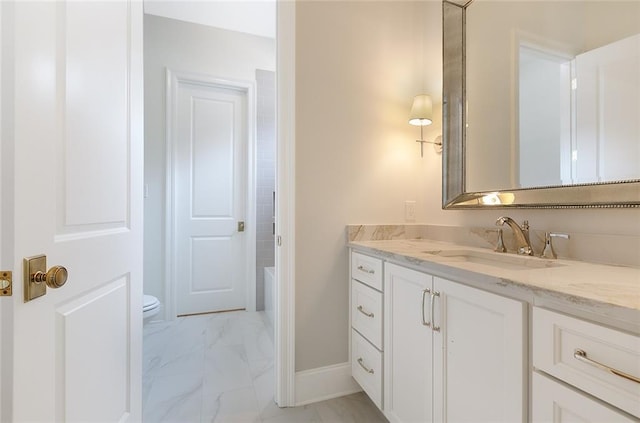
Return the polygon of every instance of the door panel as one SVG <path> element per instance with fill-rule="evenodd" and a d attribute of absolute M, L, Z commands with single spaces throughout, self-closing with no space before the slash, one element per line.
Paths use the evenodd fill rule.
<path fill-rule="evenodd" d="M 61 183 L 59 187 L 59 207 L 66 212 L 58 217 L 62 219 L 61 233 L 74 233 L 108 227 L 122 227 L 126 226 L 129 198 L 127 166 L 129 155 L 128 118 L 128 73 L 124 71 L 128 68 L 128 36 L 127 26 L 128 4 L 120 0 L 106 7 L 86 2 L 59 3 L 57 14 L 59 44 L 64 43 L 57 51 L 58 89 L 64 89 L 64 96 L 59 96 L 58 112 L 64 114 L 57 123 L 61 136 L 60 159 L 57 163 L 61 174 Z"/>
<path fill-rule="evenodd" d="M 99 289 L 93 290 L 79 298 L 65 304 L 57 309 L 56 331 L 62 334 L 60 342 L 64 351 L 58 364 L 62 369 L 66 381 L 65 404 L 67 421 L 93 421 L 97 415 L 108 421 L 119 421 L 127 407 L 127 391 L 121 391 L 122 387 L 128 386 L 129 341 L 127 336 L 130 323 L 128 318 L 129 302 L 129 285 L 128 277 L 124 276 Z M 102 325 L 98 330 L 87 322 L 101 322 L 105 315 L 113 316 L 108 325 Z M 87 392 L 111 392 L 117 395 L 86 395 Z M 109 361 L 97 362 L 93 358 L 107 359 Z M 109 357 L 105 357 L 104 351 L 109 351 Z"/>
<path fill-rule="evenodd" d="M 434 367 L 436 385 L 434 389 L 435 414 L 434 421 L 451 422 L 513 422 L 526 420 L 526 404 L 524 387 L 526 383 L 526 361 L 524 318 L 524 306 L 522 302 L 435 277 L 434 282 L 434 291 L 440 293 L 440 300 L 436 304 L 434 324 L 441 329 L 434 333 Z"/>
<path fill-rule="evenodd" d="M 173 172 L 175 180 L 175 252 L 176 267 L 175 278 L 178 315 L 245 308 L 247 276 L 245 235 L 237 230 L 238 221 L 244 220 L 246 191 L 247 105 L 247 91 L 218 84 L 177 79 L 174 110 L 176 127 L 170 136 L 176 152 Z"/>
<path fill-rule="evenodd" d="M 383 403 L 385 415 L 393 422 L 432 422 L 433 403 L 432 330 L 422 323 L 429 320 L 428 304 L 422 299 L 430 297 L 423 294 L 425 290 L 431 288 L 433 277 L 429 275 L 387 263 L 385 267 L 384 290 L 384 388 Z"/>
<path fill-rule="evenodd" d="M 575 62 L 577 83 L 576 106 L 576 120 L 577 182 L 606 182 L 638 178 L 638 163 L 640 159 L 640 125 L 637 118 L 640 113 L 640 101 L 636 95 L 640 89 L 640 33 L 576 56 Z"/>
<path fill-rule="evenodd" d="M 191 189 L 193 218 L 233 218 L 234 206 L 233 201 L 234 179 L 234 110 L 237 104 L 232 101 L 218 101 L 214 99 L 192 98 L 192 116 L 185 116 L 192 119 L 190 131 L 192 139 L 192 182 Z"/>
<path fill-rule="evenodd" d="M 227 291 L 233 289 L 231 283 L 233 275 L 230 272 L 231 268 L 224 266 L 218 266 L 210 257 L 214 257 L 224 263 L 230 263 L 233 259 L 231 252 L 227 248 L 231 241 L 230 237 L 191 237 L 191 252 L 192 260 L 191 272 L 192 276 L 191 293 L 214 291 L 214 292 Z"/>
<path fill-rule="evenodd" d="M 12 120 L 14 161 L 13 197 L 14 259 L 12 421 L 139 421 L 141 417 L 142 203 L 142 2 L 17 2 L 12 5 L 13 46 L 14 76 L 12 97 L 3 97 L 13 108 L 3 112 L 3 123 L 7 117 Z M 65 285 L 29 302 L 23 302 L 23 258 L 46 253 L 48 267 L 61 264 L 68 269 L 69 277 Z"/>

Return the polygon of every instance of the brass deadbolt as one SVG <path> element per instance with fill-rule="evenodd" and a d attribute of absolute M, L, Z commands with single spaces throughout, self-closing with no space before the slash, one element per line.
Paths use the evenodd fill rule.
<path fill-rule="evenodd" d="M 68 277 L 68 273 L 66 268 L 62 266 L 52 266 L 46 273 L 39 271 L 31 275 L 31 281 L 37 283 L 46 282 L 46 285 L 51 288 L 58 288 L 62 286 L 66 283 Z"/>

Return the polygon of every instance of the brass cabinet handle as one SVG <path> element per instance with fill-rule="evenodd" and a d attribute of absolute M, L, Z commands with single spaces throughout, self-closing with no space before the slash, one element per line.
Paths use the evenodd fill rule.
<path fill-rule="evenodd" d="M 361 265 L 357 267 L 357 269 L 366 273 L 370 274 L 374 274 L 375 272 L 374 270 L 366 268 L 363 266 Z"/>
<path fill-rule="evenodd" d="M 427 288 L 423 290 L 422 295 L 422 324 L 427 327 L 431 327 L 431 321 L 426 321 L 425 316 L 425 299 L 427 295 L 431 293 L 431 292 L 430 288 Z"/>
<path fill-rule="evenodd" d="M 580 361 L 615 375 L 634 382 L 636 383 L 640 383 L 640 378 L 637 377 L 611 367 L 597 361 L 591 359 L 587 357 L 587 353 L 581 349 L 574 349 L 574 358 Z"/>
<path fill-rule="evenodd" d="M 371 313 L 364 311 L 363 307 L 360 304 L 357 308 L 358 312 L 359 311 L 366 316 L 372 318 L 374 317 L 374 313 Z"/>
<path fill-rule="evenodd" d="M 362 358 L 358 358 L 357 361 L 360 366 L 368 373 L 370 374 L 374 374 L 374 370 L 369 368 L 363 364 L 363 360 Z"/>
<path fill-rule="evenodd" d="M 440 294 L 438 291 L 434 291 L 431 295 L 430 304 L 431 312 L 432 330 L 438 332 L 440 331 L 440 327 L 435 324 L 434 308 L 435 298 L 440 296 Z"/>

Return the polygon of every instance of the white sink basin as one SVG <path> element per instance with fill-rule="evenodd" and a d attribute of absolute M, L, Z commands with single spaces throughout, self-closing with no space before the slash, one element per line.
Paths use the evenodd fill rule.
<path fill-rule="evenodd" d="M 422 252 L 432 256 L 440 257 L 447 262 L 466 262 L 484 265 L 507 270 L 528 270 L 544 268 L 559 267 L 564 265 L 554 261 L 528 256 L 519 256 L 511 254 L 502 253 L 486 252 L 471 250 L 432 250 Z"/>

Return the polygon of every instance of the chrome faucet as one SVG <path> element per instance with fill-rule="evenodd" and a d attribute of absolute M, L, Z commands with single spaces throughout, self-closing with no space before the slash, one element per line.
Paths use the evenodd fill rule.
<path fill-rule="evenodd" d="M 496 226 L 502 226 L 506 223 L 512 230 L 514 234 L 517 244 L 517 253 L 521 255 L 533 255 L 533 251 L 530 243 L 529 234 L 529 224 L 527 220 L 524 221 L 521 228 L 513 219 L 509 217 L 504 216 L 500 217 L 496 220 Z"/>

